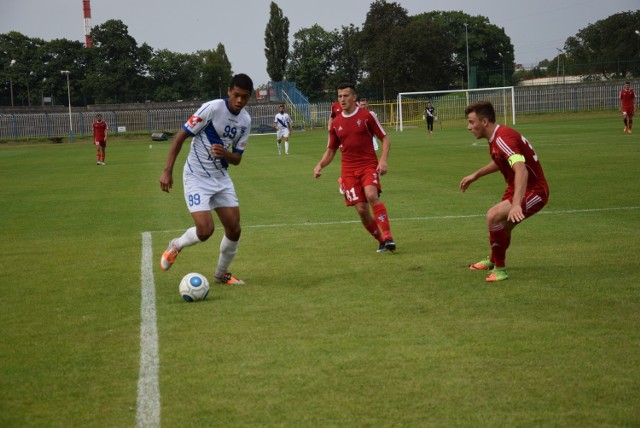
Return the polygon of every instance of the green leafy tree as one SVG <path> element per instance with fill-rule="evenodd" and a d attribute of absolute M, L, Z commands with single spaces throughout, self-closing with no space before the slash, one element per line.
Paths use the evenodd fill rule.
<path fill-rule="evenodd" d="M 217 98 L 226 96 L 226 89 L 232 77 L 232 71 L 231 64 L 226 53 L 224 45 L 219 43 L 215 51 L 211 51 L 198 52 L 198 57 L 202 59 L 202 63 L 200 67 L 202 79 L 200 86 L 202 94 L 205 98 Z"/>
<path fill-rule="evenodd" d="M 332 73 L 333 69 L 334 49 L 338 43 L 339 35 L 337 31 L 329 32 L 317 24 L 309 28 L 302 29 L 295 33 L 291 59 L 288 65 L 286 76 L 288 80 L 296 82 L 297 88 L 305 94 L 310 100 L 315 101 L 327 99 L 327 94 L 325 90 L 325 82 Z"/>
<path fill-rule="evenodd" d="M 147 65 L 152 56 L 152 48 L 145 43 L 139 48 L 136 41 L 128 32 L 128 28 L 121 20 L 108 20 L 103 24 L 93 28 L 91 35 L 94 45 L 90 50 L 91 54 L 91 62 L 87 75 L 88 81 L 86 85 L 92 92 L 98 102 L 130 102 L 143 101 L 148 90 L 146 83 Z"/>
<path fill-rule="evenodd" d="M 285 74 L 289 52 L 289 19 L 283 15 L 283 11 L 279 8 L 275 2 L 271 2 L 270 7 L 270 17 L 265 30 L 265 48 L 264 50 L 267 61 L 267 71 L 269 76 L 272 81 L 282 81 Z"/>
<path fill-rule="evenodd" d="M 41 91 L 45 93 L 46 88 L 50 90 L 56 104 L 67 104 L 67 83 L 66 76 L 61 74 L 62 69 L 70 72 L 69 79 L 69 86 L 72 105 L 86 105 L 87 101 L 92 102 L 92 96 L 85 86 L 87 69 L 90 53 L 81 42 L 64 39 L 54 39 L 44 44 L 39 52 L 43 65 L 42 79 L 40 82 L 42 86 Z"/>
<path fill-rule="evenodd" d="M 73 76 L 70 80 L 72 104 L 77 105 L 85 100 L 81 90 L 86 62 L 86 53 L 82 43 L 63 39 L 58 39 L 48 42 L 38 38 L 31 39 L 17 32 L 13 32 L 6 34 L 0 35 L 0 73 L 7 81 L 7 92 L 2 93 L 2 104 L 10 105 L 10 83 L 12 83 L 14 95 L 14 106 L 41 105 L 43 95 L 52 96 L 59 103 L 67 104 L 67 92 L 66 77 L 59 72 L 63 70 L 70 70 Z"/>
<path fill-rule="evenodd" d="M 630 75 L 640 75 L 640 63 L 637 59 L 640 55 L 640 38 L 636 31 L 640 30 L 640 11 L 630 11 L 615 14 L 588 26 L 581 30 L 574 36 L 567 38 L 564 47 L 568 63 L 572 68 L 570 72 L 584 74 L 601 74 L 607 78 L 620 77 L 626 77 Z"/>
<path fill-rule="evenodd" d="M 149 63 L 149 99 L 155 101 L 177 101 L 175 100 L 194 97 L 198 92 L 199 75 L 192 70 L 196 70 L 200 65 L 195 55 L 177 53 L 165 49 L 154 52 Z"/>
<path fill-rule="evenodd" d="M 383 0 L 375 0 L 370 6 L 360 36 L 361 58 L 364 75 L 368 77 L 364 88 L 381 88 L 380 96 L 387 98 L 389 94 L 394 94 L 404 89 L 404 84 L 411 61 L 410 56 L 403 45 L 403 40 L 407 39 L 406 28 L 410 20 L 406 9 L 402 8 L 398 3 L 388 3 Z"/>
<path fill-rule="evenodd" d="M 347 27 L 343 26 L 339 34 L 336 38 L 336 45 L 332 51 L 332 72 L 327 77 L 323 85 L 325 89 L 331 93 L 341 82 L 351 82 L 355 83 L 361 81 L 362 72 L 360 46 L 360 30 L 352 24 Z"/>
<path fill-rule="evenodd" d="M 490 23 L 488 18 L 483 16 L 471 16 L 462 12 L 448 12 L 436 11 L 426 15 L 433 17 L 434 21 L 441 23 L 439 27 L 446 39 L 451 40 L 453 44 L 451 52 L 452 80 L 466 81 L 467 69 L 467 56 L 466 52 L 468 36 L 469 57 L 468 61 L 470 67 L 475 67 L 479 72 L 477 78 L 477 87 L 501 86 L 502 78 L 502 71 L 504 66 L 505 80 L 508 75 L 510 81 L 513 73 L 515 56 L 513 46 L 510 39 L 502 29 Z"/>

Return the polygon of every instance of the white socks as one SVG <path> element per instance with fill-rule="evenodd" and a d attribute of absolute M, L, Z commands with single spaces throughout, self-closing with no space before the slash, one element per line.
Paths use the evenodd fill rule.
<path fill-rule="evenodd" d="M 186 230 L 182 236 L 174 240 L 175 245 L 177 246 L 179 250 L 183 249 L 185 247 L 191 246 L 201 242 L 197 235 L 196 230 L 195 226 Z"/>
<path fill-rule="evenodd" d="M 221 277 L 228 272 L 228 268 L 235 257 L 237 253 L 238 241 L 232 241 L 228 239 L 225 234 L 222 239 L 220 245 L 220 252 L 219 259 L 215 274 L 215 277 Z"/>

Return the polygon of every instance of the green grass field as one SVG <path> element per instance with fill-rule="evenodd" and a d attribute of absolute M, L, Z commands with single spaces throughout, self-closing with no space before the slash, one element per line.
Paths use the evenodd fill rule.
<path fill-rule="evenodd" d="M 375 241 L 364 231 L 353 208 L 346 208 L 337 188 L 338 158 L 317 181 L 311 171 L 325 149 L 326 132 L 318 129 L 292 135 L 290 156 L 277 157 L 274 136 L 253 136 L 240 166 L 230 169 L 241 201 L 243 232 L 239 252 L 230 270 L 248 283 L 239 287 L 214 286 L 206 302 L 187 304 L 178 295 L 179 279 L 192 270 L 211 276 L 217 260 L 220 230 L 206 243 L 184 250 L 169 273 L 159 270 L 158 259 L 169 241 L 192 224 L 182 196 L 181 173 L 186 147 L 176 167 L 177 186 L 171 194 L 161 193 L 158 180 L 170 145 L 145 139 L 109 141 L 105 167 L 95 166 L 95 149 L 87 140 L 64 144 L 0 145 L 0 215 L 2 266 L 0 273 L 0 427 L 119 427 L 153 425 L 155 413 L 164 427 L 230 426 L 407 426 L 555 426 L 630 427 L 640 425 L 640 198 L 639 190 L 640 135 L 623 135 L 621 122 L 614 112 L 520 117 L 517 127 L 536 147 L 552 190 L 549 206 L 515 230 L 507 261 L 511 280 L 487 286 L 483 274 L 465 268 L 489 253 L 484 213 L 502 194 L 504 183 L 499 173 L 479 180 L 463 195 L 457 187 L 461 178 L 489 161 L 485 141 L 476 141 L 462 123 L 446 123 L 429 137 L 423 130 L 389 131 L 392 143 L 389 174 L 383 178 L 382 200 L 387 204 L 398 252 L 377 255 Z M 159 391 L 138 386 L 141 374 L 153 380 L 153 373 L 141 368 L 141 351 L 156 343 L 147 333 L 154 315 L 157 321 Z M 140 297 L 150 287 L 155 296 Z"/>

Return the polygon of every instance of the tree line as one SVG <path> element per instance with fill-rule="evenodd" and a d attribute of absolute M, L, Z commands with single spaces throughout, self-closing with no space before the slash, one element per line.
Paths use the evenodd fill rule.
<path fill-rule="evenodd" d="M 344 81 L 357 82 L 360 91 L 371 98 L 390 99 L 400 92 L 512 85 L 519 78 L 555 75 L 561 67 L 564 74 L 578 73 L 607 78 L 640 76 L 640 34 L 635 33 L 640 27 L 640 11 L 623 12 L 589 25 L 568 39 L 556 57 L 544 61 L 527 73 L 515 73 L 514 48 L 507 34 L 483 16 L 472 16 L 460 11 L 432 11 L 411 16 L 399 3 L 376 0 L 370 5 L 362 27 L 351 25 L 328 31 L 318 25 L 301 29 L 293 35 L 293 44 L 289 45 L 289 20 L 275 2 L 270 2 L 270 11 L 264 37 L 267 72 L 272 81 L 292 81 L 313 102 L 333 100 L 336 85 Z M 0 35 L 0 80 L 4 85 L 0 94 L 0 105 L 27 105 L 39 105 L 44 97 L 54 98 L 56 104 L 67 104 L 67 77 L 60 71 L 68 70 L 73 78 L 69 81 L 72 105 L 155 101 L 202 100 L 223 96 L 233 69 L 221 42 L 213 49 L 186 54 L 154 49 L 146 43 L 139 45 L 128 32 L 128 28 L 121 20 L 109 20 L 91 29 L 93 47 L 88 49 L 81 42 L 59 39 L 49 41 L 27 37 L 15 31 Z"/>

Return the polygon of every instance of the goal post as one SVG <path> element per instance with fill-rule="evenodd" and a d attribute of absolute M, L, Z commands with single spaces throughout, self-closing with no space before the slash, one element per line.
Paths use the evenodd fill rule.
<path fill-rule="evenodd" d="M 494 106 L 497 117 L 504 117 L 504 124 L 508 123 L 509 116 L 511 116 L 511 123 L 515 126 L 516 120 L 514 86 L 474 89 L 450 90 L 412 92 L 400 92 L 397 97 L 397 122 L 396 130 L 403 131 L 405 127 L 415 127 L 426 126 L 423 117 L 427 102 L 431 102 L 436 110 L 436 116 L 441 128 L 443 122 L 448 120 L 465 118 L 464 109 L 468 104 L 482 100 L 490 101 Z"/>

